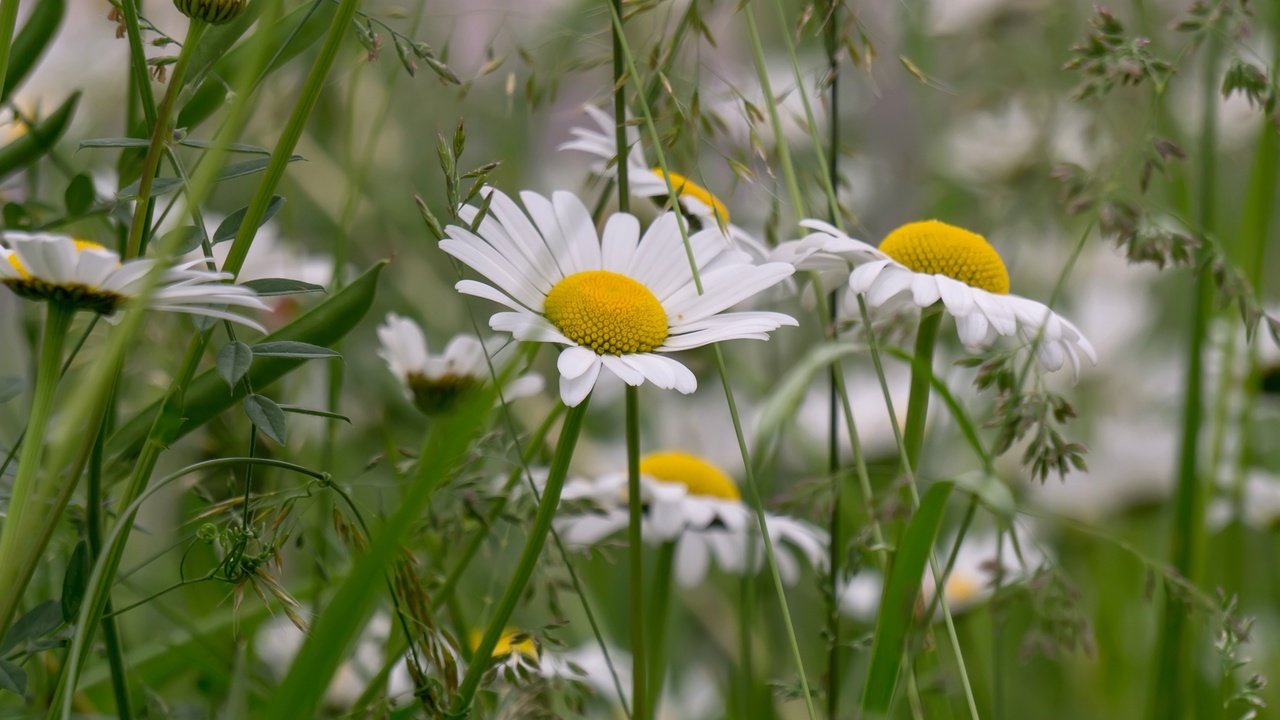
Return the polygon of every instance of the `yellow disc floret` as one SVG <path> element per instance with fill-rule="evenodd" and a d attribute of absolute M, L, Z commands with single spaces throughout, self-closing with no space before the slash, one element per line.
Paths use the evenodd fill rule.
<path fill-rule="evenodd" d="M 77 239 L 73 240 L 77 253 L 87 250 L 107 250 L 103 245 L 89 241 Z M 8 259 L 10 264 L 19 274 L 22 278 L 31 278 L 30 274 L 18 257 L 16 253 L 11 253 Z"/>
<path fill-rule="evenodd" d="M 491 657 L 496 660 L 509 655 L 514 652 L 536 661 L 538 657 L 537 647 L 532 637 L 515 629 L 508 629 L 502 634 L 494 648 Z M 469 639 L 472 650 L 478 649 L 484 635 L 479 631 L 472 631 Z"/>
<path fill-rule="evenodd" d="M 569 275 L 552 287 L 545 300 L 544 313 L 547 319 L 569 339 L 600 354 L 618 355 L 649 352 L 661 346 L 668 336 L 668 322 L 666 313 L 657 297 L 640 282 L 621 274 L 603 270 L 588 270 Z"/>
<path fill-rule="evenodd" d="M 684 485 L 690 494 L 735 501 L 741 500 L 740 490 L 731 478 L 720 469 L 703 459 L 687 453 L 676 451 L 666 451 L 649 454 L 640 460 L 640 473 L 660 481 Z"/>
<path fill-rule="evenodd" d="M 998 294 L 1007 294 L 1009 290 L 1009 278 L 1007 270 L 999 255 L 986 239 L 976 233 L 935 220 L 908 223 L 894 230 L 881 242 L 879 249 L 891 258 L 915 272 L 944 275 L 970 286 Z"/>
<path fill-rule="evenodd" d="M 651 170 L 660 177 L 668 179 L 678 198 L 691 198 L 699 201 L 711 209 L 719 222 L 728 224 L 729 214 L 725 205 L 708 190 L 690 180 L 686 177 L 675 172 L 665 173 L 658 167 Z"/>

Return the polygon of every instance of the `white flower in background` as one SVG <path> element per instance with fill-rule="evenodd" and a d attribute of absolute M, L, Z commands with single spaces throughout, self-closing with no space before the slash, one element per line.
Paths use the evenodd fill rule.
<path fill-rule="evenodd" d="M 976 181 L 994 180 L 1009 177 L 1028 163 L 1037 146 L 1041 126 L 1023 101 L 1015 99 L 997 109 L 978 111 L 960 117 L 950 123 L 944 141 L 946 161 L 945 165 L 951 173 L 965 180 Z"/>
<path fill-rule="evenodd" d="M 665 205 L 669 192 L 667 177 L 676 194 L 678 203 L 691 225 L 690 230 L 715 229 L 740 249 L 751 253 L 757 258 L 766 258 L 768 250 L 762 242 L 738 226 L 731 224 L 728 209 L 715 195 L 688 177 L 672 171 L 666 175 L 659 166 L 649 166 L 640 137 L 640 128 L 630 124 L 626 129 L 629 147 L 627 158 L 629 193 L 635 197 L 652 199 L 661 206 Z M 576 150 L 596 156 L 600 160 L 593 165 L 593 171 L 602 176 L 614 177 L 618 153 L 614 117 L 595 107 L 588 105 L 583 108 L 599 128 L 572 127 L 571 132 L 575 139 L 561 144 L 558 150 Z"/>
<path fill-rule="evenodd" d="M 540 661 L 540 668 L 544 677 L 564 679 L 585 685 L 599 698 L 608 703 L 608 714 L 589 713 L 584 717 L 617 719 L 622 706 L 631 707 L 631 681 L 632 660 L 629 652 L 610 646 L 607 655 L 599 644 L 593 642 L 560 652 L 543 651 Z M 675 672 L 664 685 L 663 692 L 656 717 L 662 720 L 697 720 L 723 717 L 724 699 L 718 690 L 716 681 L 701 663 L 691 663 L 684 657 L 677 677 Z M 619 685 L 624 700 L 619 700 Z"/>
<path fill-rule="evenodd" d="M 1016 543 L 1009 533 L 986 532 L 979 535 L 968 535 L 963 539 L 954 564 L 943 586 L 944 596 L 952 613 L 960 613 L 985 603 L 995 595 L 997 581 L 1002 589 L 1031 579 L 1047 559 L 1033 533 L 1015 525 Z M 864 570 L 850 579 L 841 590 L 839 600 L 841 611 L 846 615 L 865 622 L 873 622 L 880 603 L 883 579 L 876 570 Z M 917 613 L 931 605 L 937 593 L 937 585 L 931 568 L 926 567 L 921 583 L 921 592 Z M 949 556 L 955 540 L 951 538 L 937 545 L 935 552 L 940 569 Z"/>
<path fill-rule="evenodd" d="M 558 358 L 561 397 L 567 406 L 577 406 L 591 392 L 603 368 L 634 387 L 646 382 L 687 394 L 697 389 L 693 372 L 667 354 L 732 339 L 767 339 L 769 331 L 797 322 L 788 315 L 763 311 L 725 312 L 728 308 L 788 278 L 795 269 L 784 262 L 755 265 L 747 254 L 730 249 L 716 230 L 702 230 L 689 238 L 703 288 L 699 294 L 673 213 L 662 214 L 641 236 L 639 221 L 632 215 L 617 212 L 608 219 L 601 238 L 584 203 L 569 192 L 556 192 L 551 199 L 528 191 L 521 195 L 528 214 L 506 195 L 490 188 L 483 192 L 492 203 L 476 234 L 455 224 L 448 227 L 440 247 L 494 284 L 462 279 L 455 287 L 458 291 L 490 300 L 510 308 L 490 317 L 490 327 L 521 340 L 567 345 Z M 479 211 L 469 205 L 460 212 L 463 222 L 473 223 Z"/>
<path fill-rule="evenodd" d="M 709 99 L 705 101 L 704 113 L 720 120 L 728 140 L 741 147 L 753 149 L 758 145 L 763 149 L 770 150 L 776 146 L 776 133 L 772 127 L 766 99 L 754 66 L 738 64 L 728 68 L 725 74 L 714 76 L 704 93 Z M 815 131 L 824 138 L 828 120 L 823 98 L 814 79 L 827 72 L 826 61 L 801 61 L 801 82 L 798 86 L 790 58 L 767 58 L 765 65 L 782 129 L 783 140 L 790 144 L 810 144 L 812 135 L 807 120 L 804 101 L 807 94 L 816 125 Z"/>
<path fill-rule="evenodd" d="M 853 239 L 825 222 L 807 219 L 800 224 L 816 232 L 801 240 L 816 253 L 839 254 L 855 266 L 849 277 L 848 313 L 858 314 L 853 295 L 863 295 L 871 309 L 904 302 L 926 309 L 938 303 L 955 319 L 960 340 L 969 348 L 983 348 L 1001 336 L 1018 336 L 1028 345 L 1041 336 L 1036 350 L 1041 364 L 1050 371 L 1060 369 L 1068 360 L 1077 376 L 1082 354 L 1091 364 L 1097 361 L 1096 351 L 1075 325 L 1039 302 L 1009 293 L 1009 274 L 997 251 L 980 235 L 936 220 L 908 223 L 888 234 L 878 248 Z"/>
<path fill-rule="evenodd" d="M 882 457 L 897 458 L 897 440 L 881 386 L 874 372 L 864 368 L 853 369 L 846 361 L 844 382 L 862 450 L 869 458 Z M 799 431 L 790 435 L 787 445 L 798 445 L 825 458 L 827 451 L 827 437 L 830 425 L 830 391 L 826 379 L 809 387 L 796 413 L 796 424 Z M 885 377 L 894 405 L 894 413 L 900 426 L 906 421 L 910 367 L 899 362 L 884 366 Z M 837 431 L 843 453 L 850 453 L 849 436 L 843 408 L 838 405 L 837 418 Z M 931 414 L 926 423 L 934 422 L 937 414 Z"/>
<path fill-rule="evenodd" d="M 764 565 L 764 551 L 753 510 L 744 503 L 736 483 L 720 469 L 701 458 L 686 453 L 669 451 L 649 454 L 641 460 L 641 488 L 644 506 L 643 539 L 650 544 L 676 543 L 674 567 L 677 581 L 686 588 L 702 582 L 713 559 L 724 571 L 739 574 L 759 571 Z M 613 473 L 594 481 L 574 480 L 565 485 L 564 501 L 587 500 L 593 507 L 580 513 L 563 514 L 556 524 L 566 543 L 588 547 L 626 528 L 629 523 L 626 473 Z M 766 521 L 781 576 L 786 583 L 794 584 L 800 575 L 796 552 L 817 568 L 825 562 L 826 533 L 808 523 L 780 515 L 766 514 Z"/>
<path fill-rule="evenodd" d="M 55 302 L 112 317 L 141 290 L 148 273 L 155 265 L 154 259 L 142 258 L 122 263 L 118 254 L 98 244 L 61 235 L 6 232 L 3 237 L 8 247 L 0 247 L 0 282 L 17 294 L 30 300 Z M 193 262 L 182 262 L 165 271 L 149 302 L 149 309 L 206 316 L 232 321 L 262 330 L 258 323 L 244 316 L 228 311 L 224 305 L 260 310 L 267 308 L 251 289 L 225 282 L 233 278 L 228 274 L 199 269 Z"/>
<path fill-rule="evenodd" d="M 400 382 L 408 399 L 427 415 L 446 412 L 471 390 L 488 382 L 491 376 L 490 361 L 500 373 L 504 363 L 494 357 L 503 342 L 495 339 L 483 344 L 473 336 L 465 334 L 456 335 L 439 355 L 430 354 L 422 328 L 414 321 L 390 312 L 377 331 L 380 344 L 378 354 L 387 364 L 391 372 Z M 532 396 L 541 392 L 546 383 L 539 374 L 529 373 L 509 381 L 503 388 L 503 399 L 508 400 Z"/>
<path fill-rule="evenodd" d="M 1273 529 L 1280 518 L 1280 476 L 1266 471 L 1256 470 L 1249 472 L 1245 477 L 1239 500 L 1240 518 L 1246 525 L 1267 532 Z M 1230 497 L 1227 490 L 1228 495 L 1213 500 L 1208 507 L 1208 525 L 1215 531 L 1221 530 L 1237 515 L 1234 498 Z"/>
<path fill-rule="evenodd" d="M 333 277 L 333 259 L 326 255 L 317 255 L 307 252 L 296 244 L 287 242 L 282 238 L 275 222 L 266 222 L 255 234 L 251 248 L 237 276 L 240 281 L 274 278 L 286 278 L 328 287 Z M 219 269 L 223 266 L 233 243 L 229 240 L 212 245 L 212 258 Z M 209 234 L 213 234 L 224 218 L 218 214 L 206 213 L 205 219 Z M 202 249 L 197 248 L 182 259 L 187 260 L 205 260 Z"/>
<path fill-rule="evenodd" d="M 360 634 L 355 650 L 337 669 L 324 694 L 324 704 L 330 709 L 339 711 L 351 708 L 378 674 L 386 659 L 386 651 L 391 629 L 391 619 L 386 613 L 377 612 Z M 271 618 L 259 628 L 254 639 L 254 648 L 257 655 L 266 665 L 273 677 L 279 680 L 284 678 L 302 648 L 306 635 L 284 616 Z M 414 685 L 405 660 L 402 656 L 393 666 L 387 678 L 386 695 L 394 701 L 412 698 Z"/>
<path fill-rule="evenodd" d="M 936 35 L 949 35 L 981 30 L 983 26 L 1005 13 L 1021 10 L 1030 12 L 1042 9 L 1043 0 L 929 0 L 927 7 L 926 25 L 929 32 Z"/>

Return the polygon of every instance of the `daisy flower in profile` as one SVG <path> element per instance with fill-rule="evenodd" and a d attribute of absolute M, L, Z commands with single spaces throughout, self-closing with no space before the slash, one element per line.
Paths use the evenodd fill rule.
<path fill-rule="evenodd" d="M 699 456 L 677 451 L 649 453 L 640 463 L 644 513 L 641 531 L 646 542 L 657 545 L 675 542 L 675 576 L 685 588 L 702 582 L 713 559 L 725 571 L 738 574 L 759 571 L 764 565 L 764 552 L 753 510 L 743 502 L 738 485 L 724 471 Z M 594 481 L 576 480 L 566 484 L 563 500 L 586 500 L 591 507 L 587 511 L 562 517 L 556 525 L 567 543 L 587 547 L 627 528 L 629 520 L 626 473 L 613 473 Z M 827 538 L 823 531 L 803 521 L 766 513 L 766 526 L 773 542 L 778 569 L 785 583 L 794 584 L 800 575 L 797 553 L 815 567 L 824 563 Z"/>
<path fill-rule="evenodd" d="M 470 391 L 488 382 L 491 376 L 488 357 L 493 358 L 501 343 L 491 341 L 485 345 L 471 335 L 461 334 L 451 339 L 441 354 L 431 355 L 424 334 L 417 322 L 390 312 L 377 331 L 380 344 L 378 354 L 387 364 L 391 372 L 400 382 L 408 398 L 426 415 L 445 413 Z M 541 375 L 530 373 L 514 379 L 503 385 L 503 396 L 507 400 L 531 396 L 541 392 L 545 384 Z M 494 368 L 501 368 L 501 361 L 493 359 Z"/>
<path fill-rule="evenodd" d="M 509 627 L 501 635 L 491 655 L 492 662 L 488 672 L 497 673 L 512 681 L 522 675 L 536 673 L 540 662 L 540 649 L 534 638 L 529 634 Z M 482 642 L 483 632 L 479 630 L 473 630 L 469 636 L 468 641 L 472 651 L 476 650 Z"/>
<path fill-rule="evenodd" d="M 688 238 L 703 290 L 695 282 L 674 213 L 663 214 L 641 235 L 640 223 L 632 214 L 613 213 L 600 236 L 583 201 L 568 192 L 556 192 L 550 199 L 532 192 L 521 193 L 526 211 L 503 193 L 487 187 L 488 212 L 475 231 L 450 225 L 439 247 L 487 279 L 491 284 L 464 279 L 455 286 L 458 291 L 497 302 L 509 310 L 492 315 L 489 326 L 523 341 L 545 342 L 565 346 L 558 358 L 561 398 L 568 407 L 582 403 L 604 369 L 634 387 L 646 382 L 687 394 L 697 389 L 693 372 L 668 354 L 732 339 L 764 339 L 779 326 L 798 324 L 791 316 L 763 311 L 725 312 L 728 308 L 789 277 L 795 269 L 787 263 L 754 264 L 747 254 L 729 248 L 716 230 L 702 230 Z M 473 225 L 479 211 L 470 205 L 459 212 L 463 221 Z"/>
<path fill-rule="evenodd" d="M 767 257 L 768 250 L 762 242 L 738 226 L 731 224 L 728 208 L 714 194 L 688 177 L 674 172 L 665 173 L 661 168 L 647 164 L 638 126 L 630 125 L 626 128 L 629 151 L 627 155 L 629 193 L 634 197 L 651 199 L 660 206 L 665 206 L 670 192 L 667 177 L 677 197 L 677 201 L 694 231 L 716 227 L 735 245 L 759 258 Z M 582 108 L 596 124 L 597 128 L 573 127 L 570 131 L 574 139 L 559 145 L 558 150 L 576 150 L 596 156 L 600 160 L 593 165 L 593 172 L 605 177 L 614 177 L 618 152 L 614 117 L 591 105 Z"/>
<path fill-rule="evenodd" d="M 6 232 L 3 237 L 7 247 L 0 246 L 0 282 L 18 295 L 31 300 L 50 302 L 111 317 L 140 291 L 155 260 L 143 258 L 121 263 L 119 255 L 98 244 L 61 235 Z M 261 326 L 253 320 L 226 310 L 225 305 L 264 311 L 266 306 L 251 289 L 226 282 L 233 275 L 200 269 L 196 261 L 181 263 L 167 270 L 149 302 L 150 309 L 201 315 L 237 322 L 262 331 Z"/>
<path fill-rule="evenodd" d="M 1009 293 L 1009 274 L 997 251 L 979 234 L 935 220 L 908 223 L 890 232 L 877 248 L 851 238 L 826 222 L 808 219 L 800 224 L 814 231 L 794 249 L 800 269 L 806 269 L 806 262 L 828 262 L 833 257 L 841 257 L 854 266 L 848 282 L 852 295 L 862 295 L 871 309 L 902 301 L 926 309 L 939 303 L 956 321 L 959 338 L 969 348 L 983 348 L 1001 336 L 1018 336 L 1028 344 L 1040 338 L 1036 349 L 1040 362 L 1047 370 L 1059 370 L 1068 360 L 1078 375 L 1082 355 L 1093 365 L 1097 360 L 1097 352 L 1076 326 L 1042 303 Z"/>

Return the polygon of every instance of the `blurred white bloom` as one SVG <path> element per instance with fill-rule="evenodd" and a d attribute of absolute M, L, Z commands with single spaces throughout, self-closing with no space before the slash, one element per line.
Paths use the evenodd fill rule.
<path fill-rule="evenodd" d="M 1280 518 L 1280 476 L 1268 472 L 1256 470 L 1248 473 L 1245 478 L 1240 497 L 1241 519 L 1246 525 L 1264 531 L 1270 531 Z M 1236 514 L 1232 497 L 1219 497 L 1210 503 L 1208 510 L 1208 526 L 1215 531 L 1220 530 L 1230 522 Z"/>
<path fill-rule="evenodd" d="M 724 312 L 729 308 L 786 279 L 795 269 L 784 262 L 755 265 L 747 254 L 730 249 L 717 230 L 704 230 L 688 238 L 701 277 L 701 293 L 694 280 L 674 213 L 663 214 L 641 235 L 639 220 L 627 213 L 614 213 L 600 235 L 584 203 L 571 193 L 557 192 L 550 199 L 529 191 L 522 194 L 525 210 L 500 191 L 485 189 L 490 209 L 475 233 L 465 227 L 450 225 L 439 247 L 485 277 L 492 285 L 465 279 L 456 284 L 457 291 L 490 300 L 509 308 L 490 317 L 493 330 L 510 333 L 518 340 L 564 345 L 557 362 L 561 376 L 560 395 L 565 405 L 577 406 L 591 393 L 603 368 L 634 387 L 646 383 L 687 394 L 696 390 L 696 378 L 688 368 L 668 354 L 733 339 L 768 339 L 768 333 L 782 326 L 798 324 L 791 316 L 770 312 Z M 464 223 L 473 222 L 479 211 L 469 205 L 459 213 Z"/>
<path fill-rule="evenodd" d="M 371 619 L 360 635 L 353 653 L 338 668 L 325 691 L 324 702 L 328 708 L 339 711 L 349 709 L 374 679 L 386 660 L 386 650 L 391 628 L 391 619 L 386 613 L 378 612 Z M 279 680 L 285 677 L 303 645 L 306 635 L 286 618 L 281 616 L 272 618 L 261 626 L 255 636 L 254 647 L 257 656 L 264 662 L 275 679 Z M 387 680 L 386 695 L 393 700 L 411 698 L 414 687 L 404 658 L 400 658 L 393 666 Z"/>
<path fill-rule="evenodd" d="M 1009 533 L 984 532 L 978 535 L 968 535 L 963 539 L 954 564 L 943 586 L 944 596 L 952 613 L 960 613 L 985 603 L 995 595 L 997 580 L 1002 588 L 1018 584 L 1031 578 L 1044 563 L 1046 559 L 1033 534 L 1025 528 L 1015 525 L 1017 543 Z M 865 622 L 873 621 L 879 606 L 884 579 L 875 570 L 863 570 L 846 583 L 840 594 L 840 608 L 844 614 Z M 926 567 L 921 583 L 921 593 L 917 613 L 931 605 L 937 592 L 937 583 L 930 567 Z M 939 543 L 934 553 L 941 568 L 946 563 L 955 541 L 954 537 Z"/>
<path fill-rule="evenodd" d="M 1009 275 L 998 253 L 981 235 L 934 220 L 909 223 L 891 232 L 877 248 L 852 238 L 825 222 L 805 219 L 800 225 L 816 231 L 799 242 L 812 251 L 814 257 L 837 255 L 856 266 L 849 277 L 850 294 L 845 297 L 849 313 L 858 314 L 852 297 L 862 294 L 871 308 L 883 307 L 892 301 L 927 308 L 939 303 L 955 318 L 960 341 L 973 349 L 991 344 L 997 336 L 1017 336 L 1028 345 L 1040 335 L 1037 354 L 1041 364 L 1050 371 L 1060 369 L 1068 360 L 1078 376 L 1081 354 L 1093 364 L 1098 359 L 1092 346 L 1072 323 L 1039 302 L 1008 293 Z M 807 261 L 797 260 L 798 269 L 807 269 Z M 803 258 L 805 250 L 796 253 Z"/>
<path fill-rule="evenodd" d="M 846 361 L 845 385 L 862 449 L 868 457 L 886 456 L 897 457 L 897 441 L 881 387 L 875 373 L 865 368 L 851 369 Z M 796 422 L 800 430 L 791 441 L 825 453 L 830 423 L 830 392 L 825 381 L 813 384 L 803 399 L 796 416 Z M 885 376 L 894 405 L 894 414 L 900 424 L 905 423 L 910 371 L 906 364 L 895 363 L 884 365 Z M 838 407 L 838 435 L 843 451 L 848 454 L 849 438 L 843 407 Z M 931 422 L 938 414 L 934 413 L 926 422 Z"/>
<path fill-rule="evenodd" d="M 1005 178 L 1012 175 L 1027 164 L 1036 148 L 1041 127 L 1023 101 L 1015 99 L 996 110 L 975 112 L 958 118 L 950 124 L 945 140 L 946 168 L 957 176 L 970 181 L 981 181 Z"/>
<path fill-rule="evenodd" d="M 948 35 L 976 31 L 1003 13 L 1021 9 L 1031 11 L 1039 8 L 1043 3 L 1038 0 L 929 0 L 927 7 L 928 11 L 926 23 L 929 33 L 937 35 Z"/>
<path fill-rule="evenodd" d="M 671 171 L 669 175 L 671 188 L 675 191 L 678 203 L 691 224 L 690 231 L 714 229 L 739 249 L 751 253 L 758 259 L 764 258 L 768 251 L 762 242 L 738 226 L 731 224 L 728 209 L 715 195 L 686 176 Z M 575 139 L 559 145 L 559 150 L 576 150 L 596 156 L 600 160 L 593 164 L 593 171 L 602 176 L 613 177 L 616 171 L 617 149 L 615 123 L 612 116 L 589 104 L 583 108 L 596 124 L 597 128 L 574 127 L 570 130 Z M 627 158 L 629 192 L 633 197 L 654 199 L 660 206 L 664 204 L 669 193 L 667 176 L 660 167 L 649 165 L 640 138 L 640 128 L 630 124 L 626 129 L 629 146 Z"/>
<path fill-rule="evenodd" d="M 721 120 L 728 140 L 743 148 L 754 148 L 757 144 L 767 152 L 776 146 L 776 134 L 772 126 L 766 98 L 753 66 L 739 66 L 712 81 L 705 94 L 710 97 L 703 111 Z M 812 141 L 803 97 L 807 94 L 819 137 L 825 137 L 828 113 L 824 109 L 825 98 L 817 92 L 814 78 L 827 71 L 824 59 L 820 68 L 804 68 L 815 63 L 801 63 L 802 83 L 798 84 L 789 58 L 767 58 L 765 65 L 785 143 L 807 145 Z"/>
<path fill-rule="evenodd" d="M 701 583 L 713 558 L 724 571 L 740 574 L 759 571 L 764 565 L 764 554 L 753 510 L 744 503 L 736 483 L 720 469 L 698 457 L 682 452 L 658 452 L 645 456 L 641 462 L 644 515 L 642 530 L 645 541 L 653 545 L 676 542 L 675 575 L 680 585 L 688 587 Z M 567 544 L 590 546 L 629 526 L 626 473 L 613 473 L 594 481 L 574 480 L 565 485 L 564 501 L 589 500 L 595 507 L 580 513 L 565 514 L 556 523 Z M 799 576 L 799 564 L 795 556 L 796 550 L 814 567 L 820 567 L 825 560 L 826 533 L 808 523 L 783 516 L 766 513 L 766 521 L 781 576 L 786 583 L 794 584 Z"/>
<path fill-rule="evenodd" d="M 283 239 L 275 222 L 269 221 L 259 228 L 254 237 L 251 248 L 237 276 L 240 281 L 274 278 L 287 278 L 327 287 L 333 278 L 333 259 L 329 256 L 309 253 L 298 246 Z M 212 245 L 212 257 L 219 269 L 223 266 L 233 243 L 229 240 Z M 204 213 L 208 232 L 211 236 L 225 218 L 215 213 Z M 204 252 L 198 248 L 185 256 L 185 260 L 205 260 Z M 114 194 L 115 190 L 111 189 L 107 195 Z"/>
<path fill-rule="evenodd" d="M 586 715 L 592 718 L 600 717 L 617 718 L 622 705 L 619 699 L 619 685 L 627 708 L 631 707 L 631 678 L 632 660 L 628 652 L 609 646 L 607 659 L 599 644 L 589 643 L 560 653 L 544 652 L 539 664 L 544 677 L 566 679 L 586 685 L 600 698 L 608 702 L 611 710 L 607 715 Z M 691 665 L 684 658 L 678 674 L 674 673 L 665 684 L 657 715 L 660 720 L 700 720 L 723 717 L 724 701 L 717 689 L 715 681 L 701 664 Z"/>
<path fill-rule="evenodd" d="M 427 415 L 448 411 L 469 391 L 487 382 L 491 376 L 488 356 L 500 373 L 503 363 L 494 357 L 503 343 L 497 338 L 484 344 L 469 334 L 456 335 L 446 346 L 441 355 L 431 355 L 422 330 L 414 321 L 390 312 L 377 331 L 380 344 L 378 354 L 387 364 L 391 372 L 400 382 L 407 398 Z M 503 398 L 508 401 L 541 393 L 545 383 L 541 375 L 530 373 L 510 380 L 503 388 Z"/>
<path fill-rule="evenodd" d="M 31 300 L 55 302 L 112 317 L 141 290 L 148 272 L 156 265 L 153 259 L 141 258 L 122 263 L 118 254 L 98 244 L 61 235 L 6 232 L 3 238 L 8 247 L 0 247 L 0 282 L 17 294 Z M 265 305 L 250 288 L 224 282 L 232 276 L 196 268 L 196 263 L 184 262 L 167 269 L 149 301 L 149 309 L 206 316 L 237 322 L 259 330 L 264 329 L 252 319 L 226 310 L 223 305 L 253 309 L 266 309 Z"/>

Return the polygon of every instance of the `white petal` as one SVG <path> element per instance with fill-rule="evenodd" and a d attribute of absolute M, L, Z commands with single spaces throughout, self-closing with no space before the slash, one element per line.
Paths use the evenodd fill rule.
<path fill-rule="evenodd" d="M 694 534 L 690 534 L 681 538 L 676 550 L 675 565 L 677 581 L 683 587 L 693 587 L 699 584 L 705 576 L 709 562 L 707 550 L 700 539 Z"/>
<path fill-rule="evenodd" d="M 973 290 L 970 286 L 945 276 L 935 275 L 939 288 L 941 298 L 948 312 L 957 318 L 964 317 L 974 310 Z"/>
<path fill-rule="evenodd" d="M 578 378 L 591 369 L 592 365 L 600 363 L 602 358 L 592 350 L 582 347 L 574 346 L 563 349 L 557 360 L 557 367 L 563 378 L 572 379 Z"/>
<path fill-rule="evenodd" d="M 571 193 L 560 191 L 553 194 L 552 200 L 559 223 L 567 244 L 568 253 L 575 259 L 575 264 L 582 269 L 601 269 L 601 246 L 590 213 L 581 200 Z"/>
<path fill-rule="evenodd" d="M 913 277 L 911 286 L 914 304 L 922 308 L 928 308 L 940 299 L 940 293 L 937 282 L 931 274 L 916 273 Z"/>
<path fill-rule="evenodd" d="M 622 360 L 619 356 L 609 355 L 601 355 L 600 358 L 606 368 L 625 383 L 633 387 L 643 384 L 645 376 L 634 368 Z"/>
<path fill-rule="evenodd" d="M 884 268 L 896 265 L 892 260 L 879 260 L 866 263 L 854 268 L 849 278 L 849 287 L 856 294 L 866 293 Z"/>
<path fill-rule="evenodd" d="M 588 396 L 594 387 L 599 375 L 602 363 L 597 362 L 592 364 L 588 370 L 579 377 L 573 379 L 561 377 L 560 389 L 561 399 L 567 407 L 576 407 Z"/>
<path fill-rule="evenodd" d="M 616 213 L 611 215 L 604 229 L 602 245 L 602 269 L 625 274 L 637 249 L 640 235 L 640 223 L 634 216 L 626 213 Z"/>

